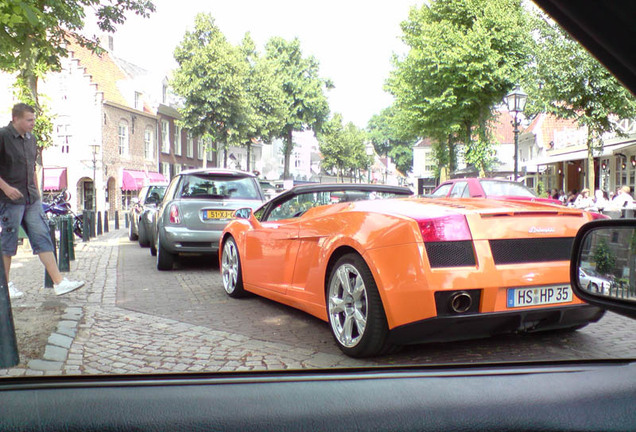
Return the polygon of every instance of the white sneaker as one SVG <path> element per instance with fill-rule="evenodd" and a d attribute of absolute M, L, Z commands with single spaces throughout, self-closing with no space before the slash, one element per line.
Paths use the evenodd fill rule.
<path fill-rule="evenodd" d="M 75 290 L 83 286 L 86 283 L 83 281 L 70 281 L 65 278 L 58 284 L 54 284 L 54 290 L 56 295 L 61 295 L 66 294 Z"/>
<path fill-rule="evenodd" d="M 8 283 L 9 295 L 11 299 L 16 299 L 20 298 L 24 296 L 24 293 L 18 290 L 13 283 L 14 282 L 10 282 Z"/>

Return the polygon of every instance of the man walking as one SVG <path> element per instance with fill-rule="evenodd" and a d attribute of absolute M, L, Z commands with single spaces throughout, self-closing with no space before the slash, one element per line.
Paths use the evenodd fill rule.
<path fill-rule="evenodd" d="M 70 281 L 62 276 L 57 266 L 54 253 L 54 246 L 51 240 L 49 229 L 45 221 L 39 192 L 35 179 L 36 139 L 31 133 L 35 124 L 35 110 L 27 104 L 19 103 L 12 108 L 12 120 L 7 127 L 0 128 L 0 216 L 2 256 L 11 298 L 19 298 L 24 294 L 8 280 L 12 258 L 17 253 L 18 234 L 20 226 L 24 228 L 34 253 L 38 255 L 54 284 L 55 295 L 65 294 L 84 286 L 84 281 Z"/>

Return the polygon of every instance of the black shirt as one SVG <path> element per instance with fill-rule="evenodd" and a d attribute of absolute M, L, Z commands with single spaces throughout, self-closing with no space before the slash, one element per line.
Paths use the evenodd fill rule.
<path fill-rule="evenodd" d="M 14 201 L 7 197 L 4 192 L 0 189 L 0 201 L 21 204 L 32 203 L 39 199 L 40 197 L 35 180 L 35 167 L 37 150 L 35 137 L 31 134 L 27 133 L 23 136 L 20 135 L 10 122 L 9 125 L 0 129 L 0 176 L 5 182 L 19 190 L 24 196 L 18 200 Z"/>

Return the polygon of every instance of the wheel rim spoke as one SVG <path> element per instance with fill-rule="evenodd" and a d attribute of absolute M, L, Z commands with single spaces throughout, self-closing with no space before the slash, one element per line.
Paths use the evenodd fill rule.
<path fill-rule="evenodd" d="M 344 304 L 343 300 L 337 297 L 331 297 L 330 301 L 331 303 L 331 310 L 332 314 L 339 314 L 344 312 Z"/>
<path fill-rule="evenodd" d="M 353 341 L 352 339 L 353 325 L 353 320 L 351 316 L 347 316 L 343 325 L 342 331 L 343 341 L 345 345 L 351 345 Z"/>

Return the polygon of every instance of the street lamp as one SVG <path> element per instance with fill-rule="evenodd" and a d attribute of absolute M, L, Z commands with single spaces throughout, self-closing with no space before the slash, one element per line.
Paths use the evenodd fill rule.
<path fill-rule="evenodd" d="M 510 93 L 505 96 L 504 100 L 508 106 L 509 112 L 514 112 L 513 130 L 514 136 L 514 179 L 516 182 L 518 175 L 518 139 L 520 122 L 518 119 L 518 114 L 524 111 L 528 95 L 522 91 L 518 84 Z"/>
<path fill-rule="evenodd" d="M 97 211 L 96 204 L 97 200 L 96 193 L 96 173 L 97 159 L 97 155 L 100 149 L 100 145 L 96 143 L 92 143 L 94 144 L 90 144 L 91 149 L 93 158 L 92 157 L 93 175 L 93 211 Z"/>

